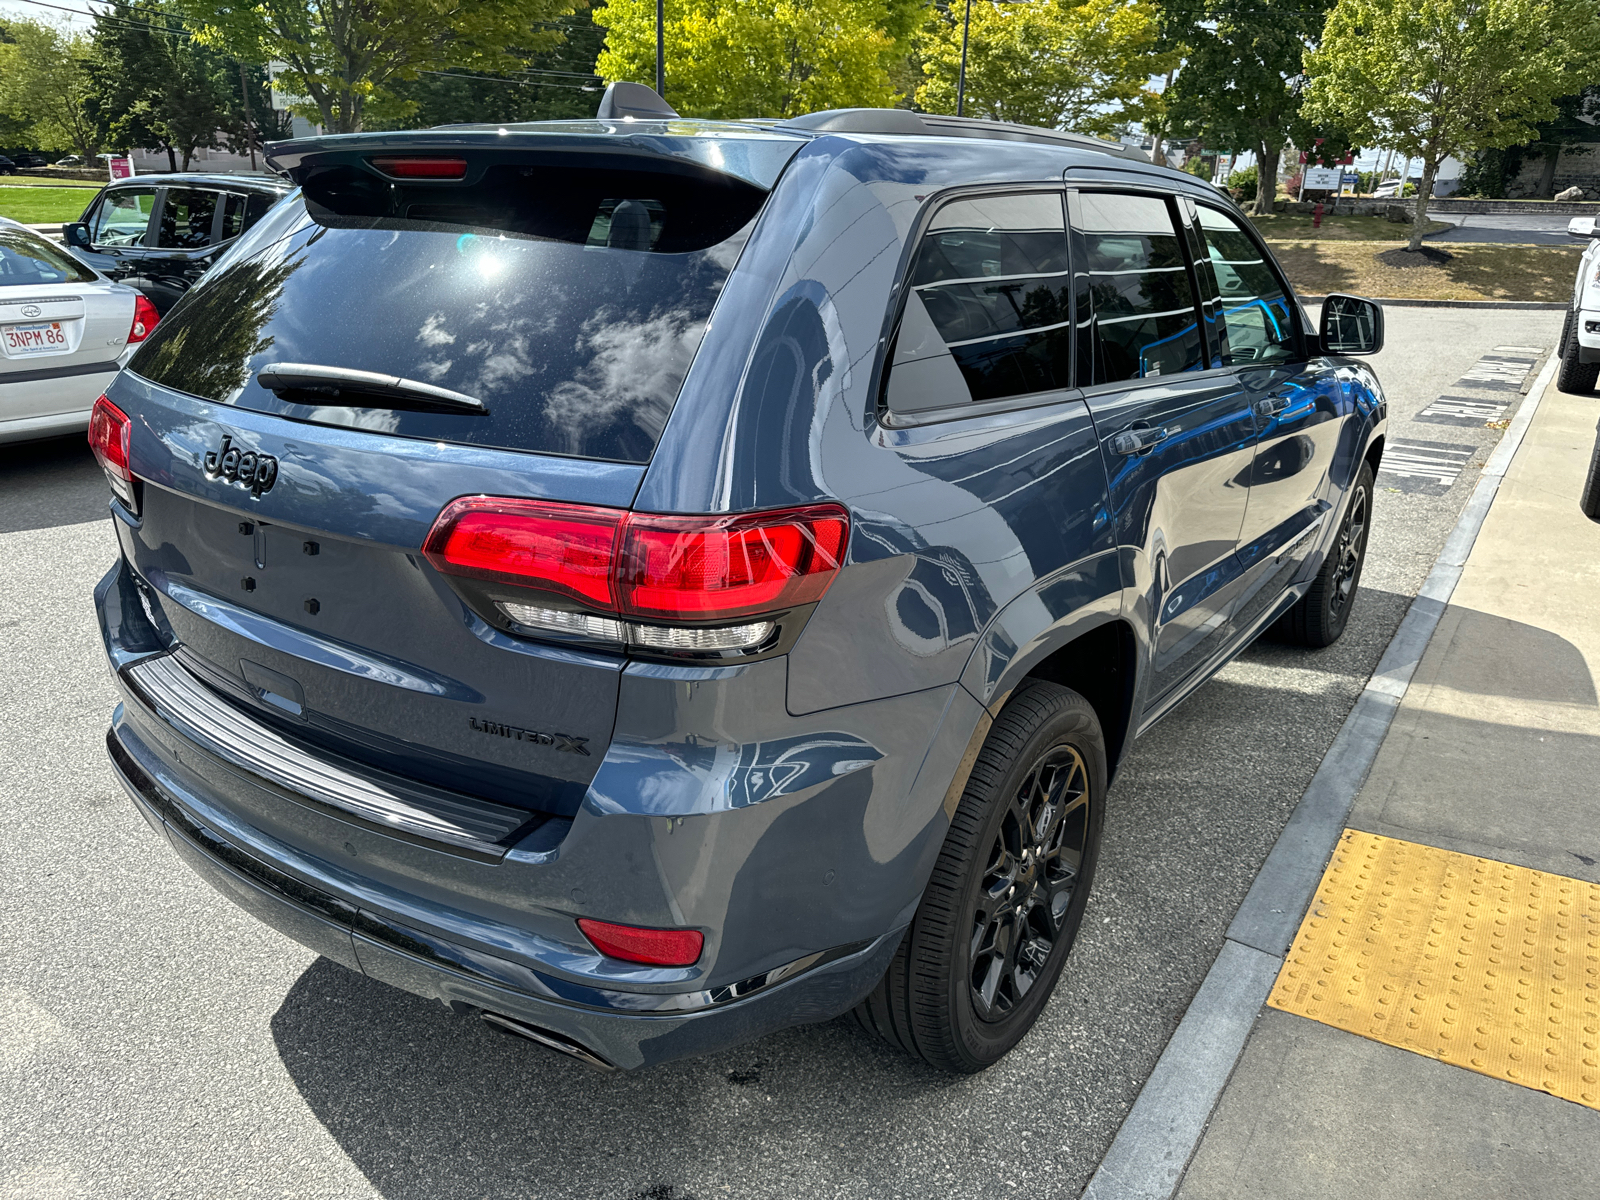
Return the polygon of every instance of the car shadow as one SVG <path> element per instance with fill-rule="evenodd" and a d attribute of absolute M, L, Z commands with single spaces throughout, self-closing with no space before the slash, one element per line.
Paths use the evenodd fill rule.
<path fill-rule="evenodd" d="M 271 1021 L 278 1052 L 306 1104 L 377 1191 L 390 1200 L 437 1200 L 442 1196 L 577 1196 L 624 1200 L 710 1200 L 685 1178 L 702 1179 L 719 1161 L 771 1156 L 773 1147 L 811 1136 L 819 1113 L 831 1114 L 869 1092 L 880 1102 L 861 1123 L 859 1155 L 869 1156 L 876 1136 L 895 1124 L 895 1106 L 914 1122 L 926 1094 L 950 1089 L 957 1081 L 892 1051 L 845 1018 L 777 1033 L 734 1050 L 630 1073 L 607 1074 L 319 957 L 297 980 Z M 824 1061 L 826 1073 L 803 1067 Z M 883 1109 L 885 1092 L 898 1099 Z"/>
<path fill-rule="evenodd" d="M 60 438 L 0 446 L 0 494 L 5 500 L 0 506 L 0 534 L 84 523 L 105 518 L 111 493 L 105 477 L 81 433 Z"/>

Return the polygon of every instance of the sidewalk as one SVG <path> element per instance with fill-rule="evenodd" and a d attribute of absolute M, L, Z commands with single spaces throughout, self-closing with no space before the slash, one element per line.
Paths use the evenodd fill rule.
<path fill-rule="evenodd" d="M 1481 1007 L 1464 1036 L 1521 1062 L 1524 1043 L 1571 1034 L 1553 1057 L 1576 1089 L 1600 1096 L 1600 907 L 1600 820 L 1600 708 L 1592 664 L 1600 664 L 1600 528 L 1576 507 L 1600 416 L 1600 396 L 1565 396 L 1551 386 L 1542 399 L 1347 821 L 1347 832 L 1306 924 L 1251 1035 L 1176 1194 L 1186 1200 L 1382 1200 L 1439 1196 L 1462 1200 L 1596 1195 L 1600 1110 L 1513 1082 L 1444 1060 L 1477 1053 L 1449 1039 L 1461 1007 Z M 1392 888 L 1332 939 L 1347 938 L 1342 968 L 1313 944 L 1340 920 L 1339 878 L 1359 871 L 1365 833 L 1398 840 L 1401 866 L 1373 872 L 1372 889 Z M 1525 888 L 1577 897 L 1576 906 L 1519 921 L 1517 905 L 1451 925 L 1450 887 L 1496 906 L 1495 884 L 1473 891 L 1487 876 L 1516 878 Z M 1315 1021 L 1276 1006 L 1295 1007 L 1291 971 L 1305 979 L 1340 980 L 1346 994 L 1391 992 L 1409 1008 L 1411 1033 L 1365 1004 L 1300 1004 L 1322 1014 Z M 1434 1048 L 1420 1052 L 1386 1043 L 1378 1037 Z M 1367 1026 L 1362 1037 L 1325 1021 Z M 1480 865 L 1444 852 L 1494 860 Z"/>

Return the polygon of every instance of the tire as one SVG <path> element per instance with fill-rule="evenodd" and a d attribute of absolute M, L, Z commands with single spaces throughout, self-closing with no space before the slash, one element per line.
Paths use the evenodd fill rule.
<path fill-rule="evenodd" d="M 1002 1058 L 1032 1027 L 1053 990 L 1080 925 L 1092 883 L 1102 827 L 1107 768 L 1104 738 L 1095 710 L 1077 693 L 1049 682 L 1030 681 L 1016 692 L 994 723 L 977 758 L 919 908 L 885 976 L 854 1012 L 863 1027 L 936 1067 L 955 1073 L 977 1073 Z"/>
<path fill-rule="evenodd" d="M 1600 521 L 1600 428 L 1597 428 L 1597 438 L 1587 476 L 1580 498 L 1580 508 L 1591 520 Z"/>
<path fill-rule="evenodd" d="M 1321 570 L 1304 596 L 1276 622 L 1273 631 L 1280 640 L 1313 648 L 1329 647 L 1342 636 L 1355 602 L 1369 537 L 1374 489 L 1374 477 L 1370 464 L 1364 462 L 1351 489 L 1338 533 Z"/>
<path fill-rule="evenodd" d="M 1577 327 L 1577 314 L 1569 310 L 1559 346 L 1560 364 L 1556 380 L 1557 390 L 1569 394 L 1592 394 L 1600 377 L 1600 363 L 1582 363 L 1579 358 L 1581 350 Z"/>

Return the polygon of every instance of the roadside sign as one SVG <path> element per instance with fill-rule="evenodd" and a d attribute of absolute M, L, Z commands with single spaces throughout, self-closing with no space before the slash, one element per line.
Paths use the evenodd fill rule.
<path fill-rule="evenodd" d="M 1335 191 L 1340 187 L 1341 171 L 1337 168 L 1308 167 L 1305 171 L 1303 186 L 1303 190 L 1324 190 Z"/>
<path fill-rule="evenodd" d="M 130 178 L 135 174 L 134 162 L 131 155 L 123 156 L 112 155 L 108 157 L 109 178 L 113 181 Z"/>

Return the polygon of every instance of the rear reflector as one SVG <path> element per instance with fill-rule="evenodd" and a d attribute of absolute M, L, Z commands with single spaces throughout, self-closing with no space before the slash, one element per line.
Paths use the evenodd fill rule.
<path fill-rule="evenodd" d="M 832 503 L 753 514 L 694 516 L 664 516 L 542 501 L 466 496 L 445 507 L 424 544 L 425 557 L 442 573 L 510 584 L 568 601 L 604 616 L 706 622 L 766 614 L 820 600 L 840 568 L 848 536 L 848 512 Z M 756 623 L 698 646 L 703 649 L 748 647 L 766 638 Z M 687 641 L 629 636 L 628 641 L 665 648 L 695 649 Z M 551 605 L 515 605 L 532 612 Z"/>
<path fill-rule="evenodd" d="M 135 311 L 126 342 L 131 345 L 145 340 L 154 330 L 160 318 L 158 312 L 152 302 L 140 293 L 135 299 Z"/>
<path fill-rule="evenodd" d="M 467 164 L 465 159 L 451 157 L 419 156 L 415 157 L 376 157 L 368 161 L 380 171 L 395 178 L 420 179 L 459 180 L 465 177 Z"/>
<path fill-rule="evenodd" d="M 102 394 L 94 404 L 88 428 L 88 441 L 93 452 L 103 468 L 114 491 L 126 503 L 131 505 L 134 501 L 130 464 L 131 423 L 125 414 Z"/>
<path fill-rule="evenodd" d="M 581 917 L 577 923 L 588 940 L 604 955 L 626 961 L 660 966 L 690 966 L 698 960 L 703 948 L 703 934 L 697 929 L 654 929 L 613 924 Z"/>

